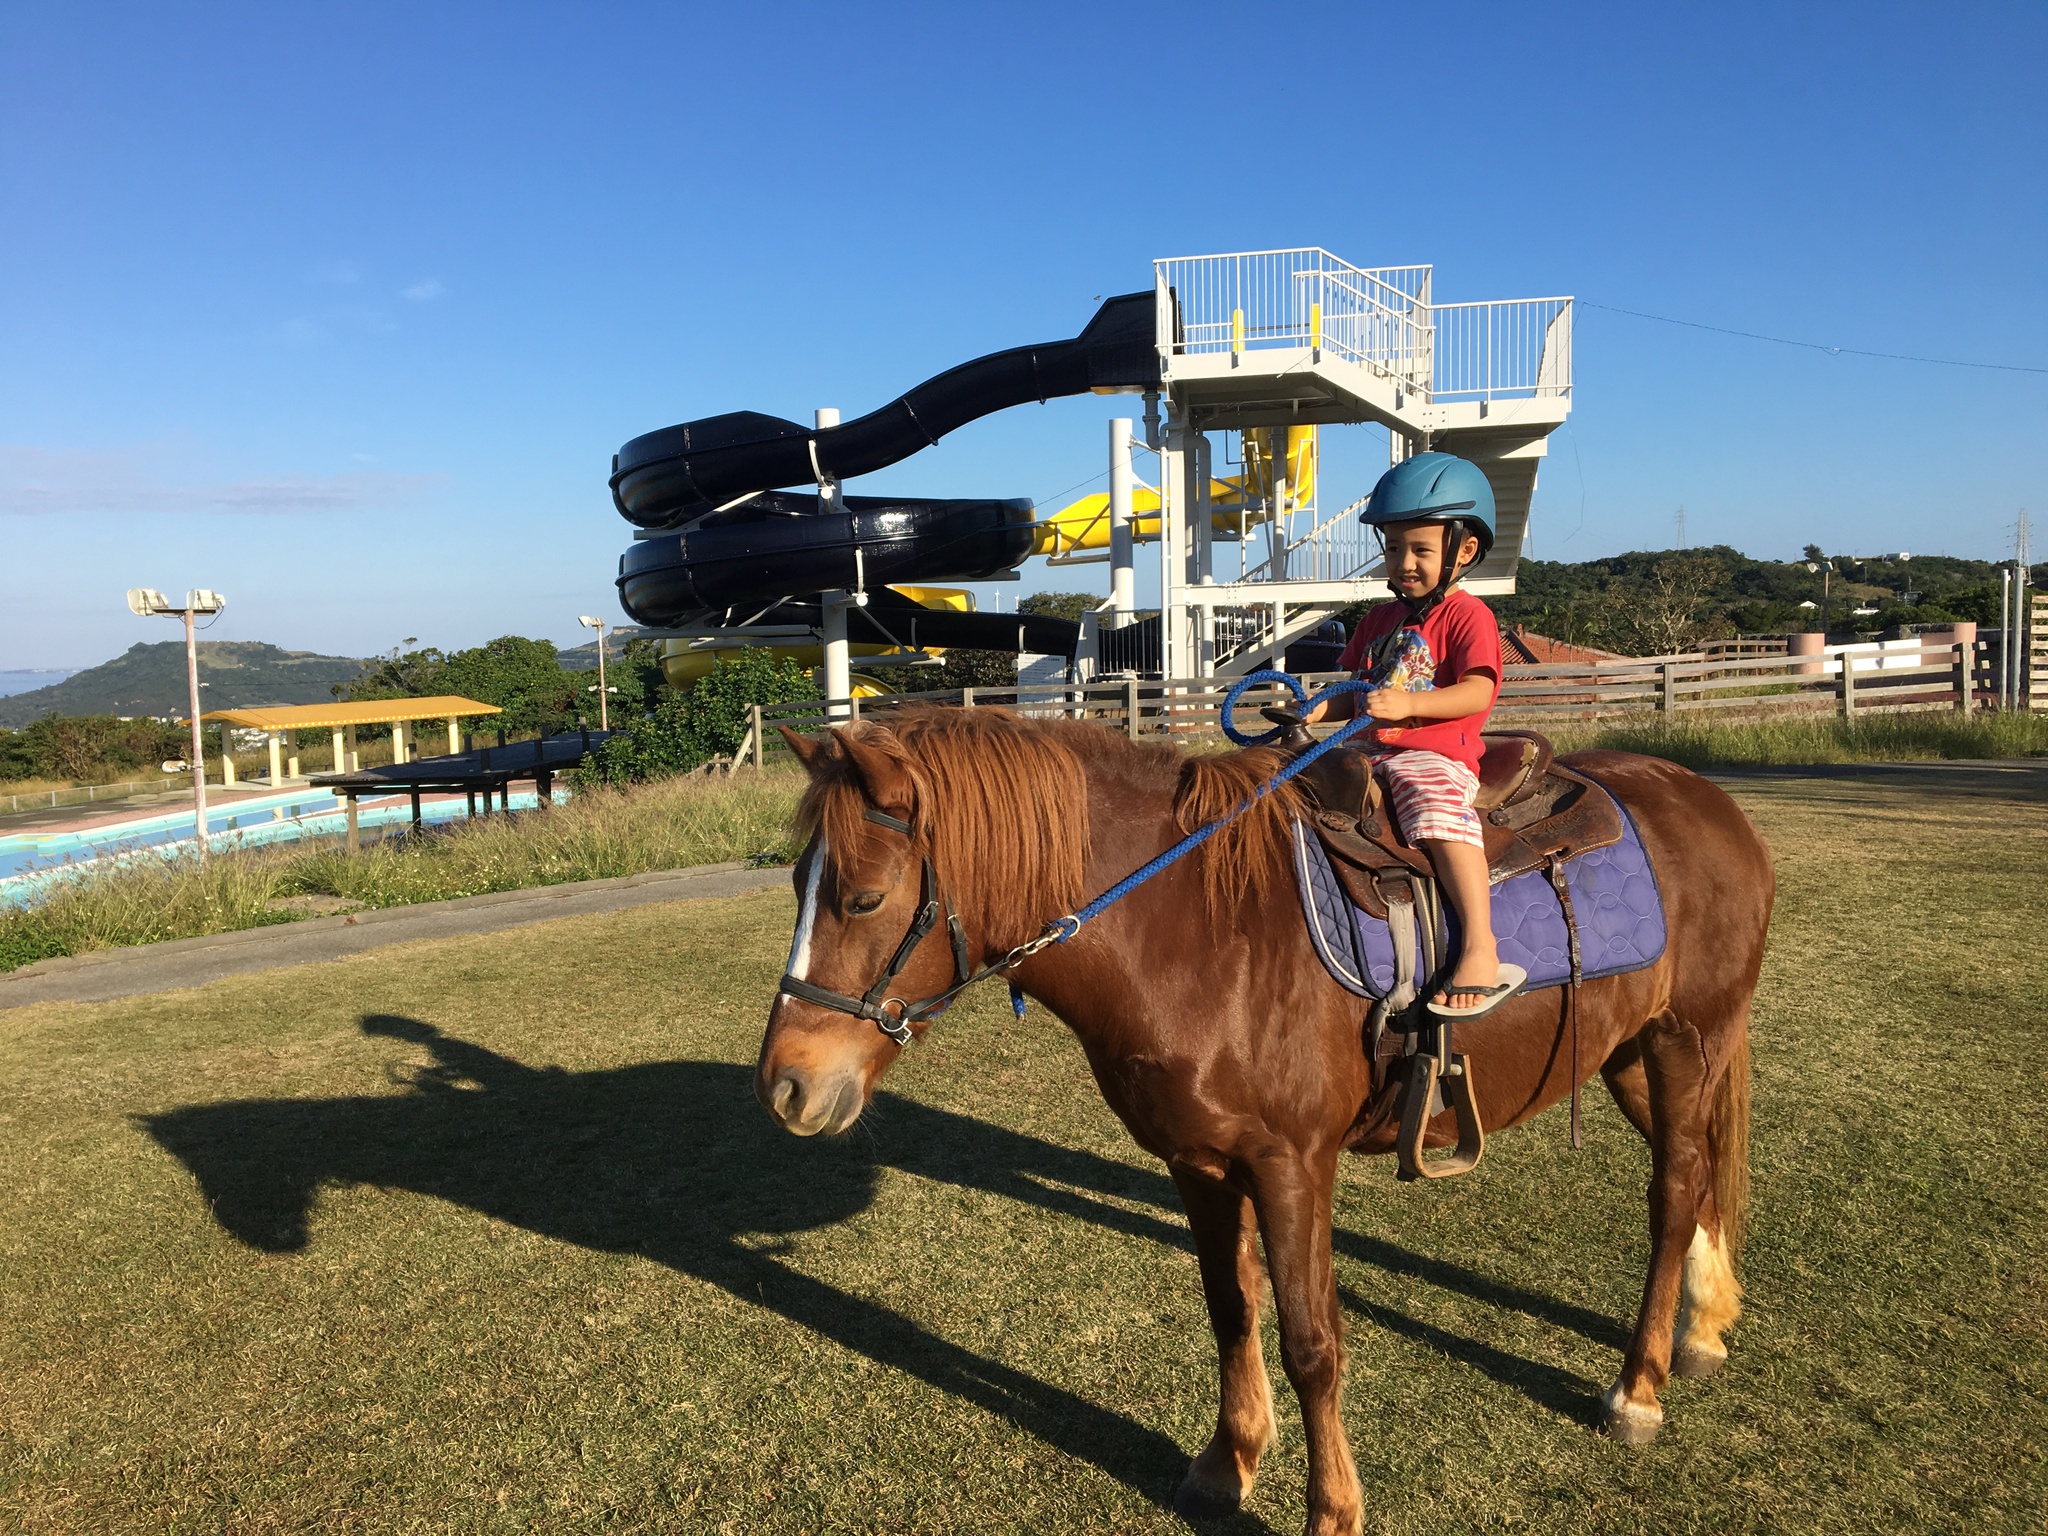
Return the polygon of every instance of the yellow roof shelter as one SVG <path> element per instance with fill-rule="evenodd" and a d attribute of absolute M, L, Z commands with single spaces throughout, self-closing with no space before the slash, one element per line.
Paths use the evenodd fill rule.
<path fill-rule="evenodd" d="M 272 732 L 303 728 L 341 729 L 349 726 L 501 714 L 501 707 L 458 696 L 433 696 L 309 705 L 260 707 L 214 711 L 201 715 L 202 722 L 218 722 Z"/>

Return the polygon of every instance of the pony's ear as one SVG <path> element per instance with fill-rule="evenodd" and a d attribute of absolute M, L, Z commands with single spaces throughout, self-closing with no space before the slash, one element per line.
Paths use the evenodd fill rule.
<path fill-rule="evenodd" d="M 830 744 L 831 737 L 814 738 L 801 735 L 785 724 L 779 724 L 777 728 L 790 749 L 808 771 L 812 770 L 817 760 L 825 754 Z"/>
<path fill-rule="evenodd" d="M 915 787 L 901 758 L 870 739 L 871 733 L 887 734 L 885 727 L 868 726 L 850 729 L 842 728 L 834 733 L 839 748 L 845 753 L 870 801 L 877 809 L 905 821 L 914 821 L 916 800 Z"/>

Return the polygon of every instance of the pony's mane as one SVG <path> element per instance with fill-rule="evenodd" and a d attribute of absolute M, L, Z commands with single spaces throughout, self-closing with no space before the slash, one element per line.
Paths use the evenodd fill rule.
<path fill-rule="evenodd" d="M 1007 948 L 1034 938 L 1048 920 L 1079 905 L 1088 830 L 1082 763 L 1065 742 L 1000 708 L 958 709 L 927 705 L 905 708 L 841 730 L 897 761 L 916 789 L 916 836 L 928 841 L 940 880 L 971 930 L 992 948 Z M 821 829 L 831 850 L 858 850 L 877 829 L 863 817 L 868 803 L 848 756 L 836 751 L 817 762 L 797 817 L 800 838 Z"/>
<path fill-rule="evenodd" d="M 1213 921 L 1244 902 L 1260 905 L 1287 880 L 1290 823 L 1306 813 L 1303 797 L 1291 781 L 1272 791 L 1198 850 L 1207 912 Z M 1272 748 L 1256 747 L 1237 751 L 1188 756 L 1182 763 L 1174 806 L 1177 824 L 1185 834 L 1222 817 L 1243 803 L 1285 766 L 1288 757 Z"/>
<path fill-rule="evenodd" d="M 1000 707 L 908 706 L 840 730 L 897 761 L 917 790 L 917 837 L 928 839 L 940 880 L 973 930 L 995 949 L 1024 943 L 1052 917 L 1074 910 L 1091 893 L 1081 888 L 1089 835 L 1084 776 L 1090 766 L 1171 793 L 1175 824 L 1185 833 L 1228 814 L 1284 765 L 1284 756 L 1268 748 L 1191 756 L 1174 747 L 1137 742 L 1094 724 L 1068 719 L 1026 719 Z M 1263 901 L 1286 876 L 1288 823 L 1303 812 L 1300 794 L 1285 784 L 1196 851 L 1208 912 L 1215 919 L 1244 901 Z M 847 755 L 829 748 L 817 759 L 797 817 L 800 840 L 822 829 L 830 849 L 857 854 L 877 828 L 863 817 L 869 803 Z"/>

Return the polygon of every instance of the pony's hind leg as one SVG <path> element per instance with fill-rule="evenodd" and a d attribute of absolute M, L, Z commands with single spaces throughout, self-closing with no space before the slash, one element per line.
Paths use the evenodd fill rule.
<path fill-rule="evenodd" d="M 1668 1016 L 1654 1021 L 1638 1037 L 1648 1090 L 1652 1175 L 1649 1190 L 1651 1257 L 1641 1308 L 1620 1375 L 1603 1400 L 1603 1431 L 1624 1443 L 1646 1444 L 1657 1436 L 1665 1416 L 1657 1395 L 1671 1373 L 1675 1319 L 1688 1255 L 1703 1207 L 1711 1200 L 1712 1167 L 1708 1136 L 1708 1067 L 1699 1031 Z"/>
<path fill-rule="evenodd" d="M 1181 1514 L 1195 1517 L 1237 1509 L 1250 1494 L 1261 1457 L 1274 1435 L 1274 1418 L 1270 1384 L 1261 1349 L 1258 1312 L 1262 1275 L 1249 1199 L 1225 1184 L 1196 1172 L 1174 1169 L 1174 1176 L 1194 1237 L 1207 1308 L 1218 1347 L 1221 1389 L 1217 1426 L 1211 1441 L 1194 1459 L 1174 1500 Z"/>
<path fill-rule="evenodd" d="M 1696 1379 L 1711 1376 L 1727 1359 L 1727 1350 L 1721 1336 L 1739 1315 L 1741 1290 L 1733 1270 L 1728 1225 L 1710 1188 L 1702 1201 L 1683 1268 L 1671 1367 L 1672 1376 Z M 1649 1082 L 1638 1040 L 1625 1042 L 1602 1067 L 1603 1078 L 1623 1115 L 1649 1142 L 1653 1137 Z M 1708 1134 L 1718 1186 L 1725 1160 L 1745 1158 L 1745 1148 L 1721 1144 L 1728 1138 L 1715 1135 L 1724 1116 L 1718 1115 Z"/>

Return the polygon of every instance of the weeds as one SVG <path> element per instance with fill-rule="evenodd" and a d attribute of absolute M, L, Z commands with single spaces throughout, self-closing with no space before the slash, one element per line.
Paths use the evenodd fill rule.
<path fill-rule="evenodd" d="M 1907 713 L 1874 713 L 1851 719 L 1801 717 L 1742 722 L 1666 722 L 1660 717 L 1626 721 L 1559 724 L 1545 728 L 1560 751 L 1599 749 L 1635 752 L 1665 758 L 1694 768 L 1747 765 L 1768 766 L 1943 759 L 1992 759 L 2048 756 L 2048 715 L 1987 711 L 1968 714 L 1930 711 Z"/>
<path fill-rule="evenodd" d="M 623 790 L 597 789 L 543 812 L 460 821 L 418 836 L 390 837 L 349 856 L 335 838 L 245 848 L 217 845 L 205 863 L 190 855 L 109 860 L 54 882 L 30 907 L 0 911 L 0 972 L 49 957 L 289 922 L 311 914 L 278 906 L 294 896 L 327 895 L 375 908 L 730 861 L 783 862 L 802 776 L 790 767 L 723 780 L 684 778 Z"/>

